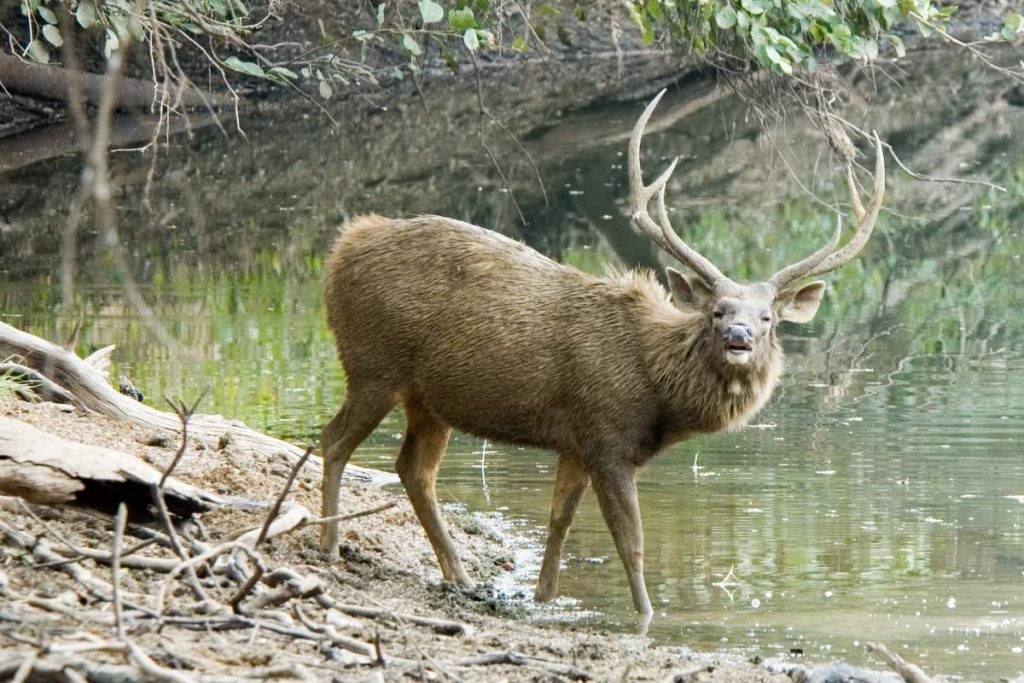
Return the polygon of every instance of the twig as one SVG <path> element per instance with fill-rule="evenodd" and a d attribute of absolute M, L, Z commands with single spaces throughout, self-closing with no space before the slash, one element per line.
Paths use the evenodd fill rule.
<path fill-rule="evenodd" d="M 459 661 L 457 666 L 482 666 L 508 664 L 516 666 L 535 666 L 559 676 L 564 676 L 574 680 L 591 680 L 592 676 L 588 673 L 572 666 L 533 657 L 529 657 L 512 651 L 506 651 L 481 655 Z"/>
<path fill-rule="evenodd" d="M 184 351 L 160 321 L 143 296 L 122 248 L 117 230 L 116 210 L 111 199 L 113 193 L 110 183 L 107 155 L 112 131 L 112 119 L 117 103 L 117 92 L 127 54 L 139 29 L 139 11 L 129 13 L 128 24 L 123 31 L 118 32 L 120 47 L 111 53 L 107 61 L 107 66 L 96 114 L 96 122 L 82 175 L 79 196 L 82 200 L 91 196 L 94 205 L 97 228 L 113 259 L 114 264 L 121 276 L 126 295 L 133 308 L 137 311 L 150 331 L 168 348 L 174 349 L 183 355 Z M 73 230 L 69 228 L 69 234 L 73 234 Z"/>
<path fill-rule="evenodd" d="M 194 402 L 189 408 L 182 400 L 176 405 L 173 400 L 165 397 L 165 401 L 170 405 L 181 421 L 182 427 L 181 443 L 175 455 L 163 473 L 158 485 L 162 489 L 166 481 L 178 464 L 186 449 L 187 445 L 187 435 L 188 423 L 195 411 L 198 405 L 209 389 L 209 384 L 200 393 Z"/>
<path fill-rule="evenodd" d="M 257 557 L 246 544 L 235 541 L 222 544 L 215 547 L 202 554 L 184 560 L 171 570 L 162 584 L 157 594 L 155 610 L 157 614 L 162 615 L 164 611 L 166 596 L 170 584 L 177 575 L 184 571 L 192 571 L 194 567 L 211 560 L 221 555 L 237 550 L 241 550 L 253 558 Z"/>
<path fill-rule="evenodd" d="M 32 672 L 33 668 L 38 656 L 38 653 L 34 652 L 28 655 L 18 668 L 11 680 L 11 683 L 24 683 Z"/>
<path fill-rule="evenodd" d="M 459 622 L 437 619 L 377 608 L 335 603 L 331 600 L 330 607 L 350 616 L 375 619 L 389 619 L 427 627 L 440 634 L 447 635 L 464 635 L 469 631 L 468 626 Z"/>
<path fill-rule="evenodd" d="M 262 528 L 254 544 L 254 549 L 258 549 L 265 539 L 271 524 L 278 515 L 285 498 L 289 492 L 299 471 L 308 459 L 312 452 L 312 446 L 306 448 L 306 450 L 302 457 L 296 462 L 291 471 L 288 480 L 269 511 L 265 520 Z"/>
<path fill-rule="evenodd" d="M 867 643 L 867 649 L 883 660 L 908 683 L 933 683 L 932 679 L 917 666 L 904 660 L 901 656 L 893 652 L 882 643 Z"/>
<path fill-rule="evenodd" d="M 131 641 L 127 640 L 126 642 L 132 659 L 145 675 L 145 680 L 157 681 L 161 683 L 195 683 L 195 679 L 185 675 L 160 666 L 149 657 L 144 651 Z"/>
<path fill-rule="evenodd" d="M 158 485 L 151 485 L 151 494 L 156 505 L 160 516 L 167 531 L 173 550 L 185 565 L 179 564 L 175 569 L 182 566 L 186 574 L 186 579 L 197 598 L 209 609 L 214 604 L 200 584 L 192 565 L 188 561 L 188 555 L 181 544 L 166 506 L 163 494 L 163 488 Z"/>
<path fill-rule="evenodd" d="M 120 642 L 125 640 L 123 621 L 123 613 L 121 600 L 120 577 L 120 565 L 123 536 L 127 518 L 127 508 L 123 502 L 119 504 L 114 526 L 114 536 L 112 554 L 111 569 L 113 586 L 114 612 L 117 638 Z"/>
<path fill-rule="evenodd" d="M 941 36 L 950 42 L 968 51 L 991 69 L 1020 83 L 1024 83 L 1024 74 L 1018 72 L 999 65 L 995 63 L 981 50 L 976 47 L 972 44 L 966 43 L 956 38 L 939 26 L 923 17 L 917 11 L 912 11 L 908 15 L 921 24 L 935 31 Z"/>
<path fill-rule="evenodd" d="M 302 624 L 315 633 L 320 633 L 327 637 L 331 644 L 354 653 L 369 657 L 374 655 L 369 644 L 339 634 L 328 624 L 316 624 L 303 611 L 299 602 L 293 606 L 293 612 Z"/>
<path fill-rule="evenodd" d="M 695 676 L 704 672 L 713 672 L 715 668 L 713 665 L 701 664 L 682 669 L 671 673 L 663 679 L 663 683 L 687 683 Z"/>
<path fill-rule="evenodd" d="M 900 158 L 891 144 L 883 140 L 882 144 L 888 151 L 901 170 L 914 179 L 929 182 L 955 184 L 978 185 L 1002 192 L 1008 192 L 1005 187 L 983 180 L 967 178 L 939 177 L 923 174 L 910 169 Z M 866 138 L 873 138 L 870 133 L 832 111 L 829 111 L 828 116 L 853 131 Z"/>
<path fill-rule="evenodd" d="M 742 585 L 737 579 L 734 574 L 734 564 L 725 576 L 721 581 L 712 583 L 712 586 L 723 588 L 734 587 Z"/>
<path fill-rule="evenodd" d="M 233 612 L 237 614 L 242 614 L 240 604 L 252 590 L 262 577 L 265 572 L 265 567 L 260 563 L 245 582 L 232 597 L 228 603 Z"/>
<path fill-rule="evenodd" d="M 333 515 L 333 516 L 310 519 L 305 522 L 303 526 L 328 524 L 326 523 L 345 521 L 367 516 L 388 510 L 396 506 L 396 502 L 393 501 L 388 503 L 369 509 L 352 513 Z"/>

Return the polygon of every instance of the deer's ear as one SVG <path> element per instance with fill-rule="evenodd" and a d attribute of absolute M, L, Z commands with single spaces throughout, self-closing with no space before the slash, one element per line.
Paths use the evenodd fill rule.
<path fill-rule="evenodd" d="M 806 323 L 813 319 L 822 300 L 826 286 L 825 281 L 815 281 L 791 292 L 782 294 L 781 301 L 780 319 L 797 323 Z"/>
<path fill-rule="evenodd" d="M 698 277 L 689 278 L 673 268 L 667 268 L 666 273 L 670 290 L 674 298 L 679 305 L 690 305 L 700 307 L 706 304 L 712 295 L 711 289 Z"/>

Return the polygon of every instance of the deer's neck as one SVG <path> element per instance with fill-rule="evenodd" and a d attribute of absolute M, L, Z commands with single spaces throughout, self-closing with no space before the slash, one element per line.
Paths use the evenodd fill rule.
<path fill-rule="evenodd" d="M 747 366 L 734 366 L 725 362 L 720 350 L 712 348 L 702 315 L 681 313 L 673 320 L 663 320 L 653 326 L 650 346 L 652 378 L 658 385 L 669 416 L 668 422 L 674 427 L 666 438 L 670 442 L 684 439 L 694 434 L 741 428 L 763 407 L 770 397 L 782 373 L 783 359 L 781 348 L 774 337 L 767 341 L 766 351 Z"/>

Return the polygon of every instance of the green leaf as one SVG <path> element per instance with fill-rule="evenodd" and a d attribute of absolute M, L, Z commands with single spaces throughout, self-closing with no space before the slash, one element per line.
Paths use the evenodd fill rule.
<path fill-rule="evenodd" d="M 444 44 L 441 44 L 441 52 L 447 66 L 454 74 L 458 74 L 460 71 L 460 65 L 455 57 Z"/>
<path fill-rule="evenodd" d="M 235 56 L 231 56 L 224 60 L 224 65 L 233 70 L 252 76 L 262 78 L 267 77 L 261 66 L 253 62 L 244 61 Z"/>
<path fill-rule="evenodd" d="M 730 29 L 737 23 L 737 15 L 735 10 L 729 5 L 723 5 L 715 14 L 715 21 L 718 27 L 722 29 Z"/>
<path fill-rule="evenodd" d="M 660 0 L 647 0 L 645 7 L 647 14 L 656 22 L 660 22 L 663 17 L 663 9 Z"/>
<path fill-rule="evenodd" d="M 49 63 L 50 57 L 48 48 L 39 40 L 33 40 L 28 46 L 27 53 L 30 58 L 41 63 Z"/>
<path fill-rule="evenodd" d="M 417 41 L 409 33 L 403 33 L 402 46 L 406 51 L 415 56 L 422 55 L 422 49 Z"/>
<path fill-rule="evenodd" d="M 457 31 L 464 31 L 478 27 L 472 8 L 467 8 L 461 9 L 453 9 L 449 11 L 449 24 L 451 28 Z"/>
<path fill-rule="evenodd" d="M 745 12 L 741 11 L 736 13 L 736 18 L 738 27 L 742 30 L 745 31 L 749 29 L 751 22 L 749 15 Z"/>
<path fill-rule="evenodd" d="M 879 46 L 875 40 L 867 39 L 863 45 L 863 51 L 866 57 L 870 60 L 874 60 L 878 58 L 879 52 Z"/>
<path fill-rule="evenodd" d="M 377 6 L 377 10 L 376 17 L 378 26 L 382 26 L 385 20 L 386 3 L 382 2 Z"/>
<path fill-rule="evenodd" d="M 1024 18 L 1022 15 L 1013 13 L 1006 17 L 1002 28 L 1000 34 L 1005 40 L 1012 41 L 1018 33 L 1024 32 Z"/>
<path fill-rule="evenodd" d="M 544 3 L 539 6 L 538 9 L 539 14 L 544 18 L 548 19 L 556 17 L 560 15 L 560 12 L 550 4 Z"/>
<path fill-rule="evenodd" d="M 886 38 L 893 46 L 896 52 L 897 58 L 902 58 L 906 56 L 906 49 L 901 37 L 894 35 L 887 35 Z"/>
<path fill-rule="evenodd" d="M 444 10 L 442 6 L 433 0 L 419 0 L 418 5 L 422 20 L 424 25 L 439 22 L 444 19 Z"/>
<path fill-rule="evenodd" d="M 42 27 L 41 32 L 44 38 L 52 45 L 59 48 L 63 43 L 63 39 L 58 28 L 51 24 L 47 24 Z"/>
<path fill-rule="evenodd" d="M 467 49 L 474 53 L 479 47 L 479 39 L 474 28 L 468 28 L 463 35 L 463 42 Z"/>
<path fill-rule="evenodd" d="M 52 25 L 57 23 L 57 18 L 54 12 L 48 8 L 43 6 L 41 6 L 37 8 L 38 15 L 46 22 Z"/>
<path fill-rule="evenodd" d="M 271 67 L 267 72 L 268 75 L 282 77 L 289 80 L 296 80 L 299 78 L 298 74 L 284 67 L 278 67 Z"/>
<path fill-rule="evenodd" d="M 519 52 L 524 52 L 528 50 L 528 45 L 525 40 L 521 38 L 517 38 L 512 41 L 511 47 L 514 51 Z"/>
<path fill-rule="evenodd" d="M 559 41 L 564 45 L 568 47 L 572 47 L 572 42 L 571 37 L 569 33 L 562 24 L 558 24 L 557 29 L 557 36 Z"/>
<path fill-rule="evenodd" d="M 333 95 L 333 88 L 330 83 L 326 80 L 321 80 L 319 83 L 318 90 L 320 95 L 322 99 L 327 100 Z"/>
<path fill-rule="evenodd" d="M 77 22 L 80 26 L 86 29 L 90 28 L 96 23 L 97 17 L 97 13 L 94 3 L 84 0 L 79 3 L 75 14 Z"/>
<path fill-rule="evenodd" d="M 741 6 L 751 15 L 759 15 L 764 13 L 765 8 L 760 0 L 741 0 Z"/>

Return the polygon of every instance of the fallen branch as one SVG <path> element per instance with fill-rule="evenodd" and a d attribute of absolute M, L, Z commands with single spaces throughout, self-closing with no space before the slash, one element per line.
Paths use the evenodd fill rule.
<path fill-rule="evenodd" d="M 883 660 L 908 683 L 933 683 L 932 679 L 917 666 L 907 661 L 881 643 L 867 643 L 867 649 Z"/>
<path fill-rule="evenodd" d="M 102 95 L 104 79 L 102 75 L 36 64 L 11 55 L 0 53 L 0 79 L 5 89 L 45 99 L 68 101 L 73 81 L 77 83 L 85 100 L 94 104 L 98 103 Z M 119 84 L 116 106 L 125 108 L 148 109 L 159 99 L 159 91 L 152 81 L 124 77 Z M 196 93 L 184 93 L 179 104 L 186 108 L 204 108 L 211 102 L 220 105 L 229 103 L 223 96 L 209 95 L 203 96 Z"/>
<path fill-rule="evenodd" d="M 529 657 L 512 651 L 490 653 L 458 661 L 458 666 L 482 666 L 507 664 L 517 666 L 527 666 L 536 667 L 558 676 L 564 676 L 574 680 L 581 680 L 585 681 L 593 679 L 590 674 L 572 666 L 533 657 Z"/>
<path fill-rule="evenodd" d="M 65 404 L 75 402 L 72 394 L 47 378 L 41 373 L 36 370 L 14 362 L 0 363 L 0 375 L 5 375 L 16 379 L 19 384 L 15 389 L 23 400 L 42 400 Z"/>
<path fill-rule="evenodd" d="M 77 355 L 41 338 L 21 331 L 5 323 L 0 323 L 0 357 L 16 356 L 22 358 L 22 363 L 38 371 L 73 395 L 77 403 L 88 410 L 150 429 L 157 429 L 180 433 L 182 426 L 177 415 L 157 410 L 115 391 L 93 367 L 84 363 Z M 218 415 L 194 415 L 189 422 L 189 431 L 198 436 L 215 441 L 227 436 L 233 444 L 264 458 L 282 456 L 294 464 L 305 452 L 296 446 L 256 431 L 237 421 L 228 420 Z M 349 464 L 346 468 L 346 478 L 373 484 L 396 483 L 396 475 Z M 321 468 L 319 461 L 310 459 L 305 466 L 319 473 Z"/>
<path fill-rule="evenodd" d="M 269 532 L 272 524 L 276 519 L 301 467 L 307 462 L 312 451 L 311 447 L 306 449 L 303 455 L 294 465 L 284 486 L 268 512 L 264 523 L 259 533 L 253 543 L 253 549 L 258 549 L 266 539 L 272 536 Z M 303 518 L 285 528 L 291 528 L 310 517 L 308 510 Z"/>
<path fill-rule="evenodd" d="M 663 683 L 687 683 L 696 676 L 702 673 L 712 673 L 715 669 L 715 665 L 701 664 L 676 671 L 668 675 L 663 681 Z"/>
<path fill-rule="evenodd" d="M 47 505 L 62 504 L 76 505 L 114 514 L 118 502 L 125 502 L 133 518 L 147 518 L 150 501 L 149 486 L 159 481 L 160 473 L 134 456 L 111 449 L 72 442 L 40 430 L 24 422 L 0 416 L 0 492 L 21 497 L 30 502 Z M 187 516 L 227 504 L 227 499 L 178 481 L 171 481 L 166 488 L 168 505 L 176 515 Z"/>
<path fill-rule="evenodd" d="M 428 627 L 438 634 L 447 635 L 465 635 L 470 631 L 468 626 L 458 622 L 425 617 L 378 608 L 336 603 L 326 596 L 322 596 L 327 600 L 318 600 L 323 607 L 334 609 L 350 616 L 375 619 L 390 620 Z"/>

